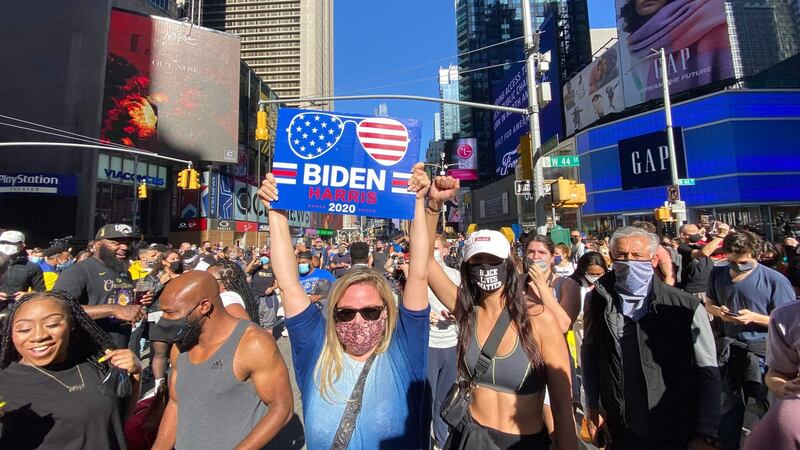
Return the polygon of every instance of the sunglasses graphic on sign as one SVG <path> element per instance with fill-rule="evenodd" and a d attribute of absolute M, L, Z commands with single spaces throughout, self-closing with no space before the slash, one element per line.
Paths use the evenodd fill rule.
<path fill-rule="evenodd" d="M 377 163 L 388 167 L 396 164 L 402 160 L 405 155 L 410 141 L 408 130 L 404 124 L 396 120 L 388 118 L 359 118 L 320 113 L 301 113 L 293 117 L 287 130 L 289 146 L 293 153 L 302 159 L 311 160 L 322 156 L 334 148 L 341 138 L 347 125 L 351 123 L 356 126 L 356 133 L 360 143 L 370 157 Z"/>

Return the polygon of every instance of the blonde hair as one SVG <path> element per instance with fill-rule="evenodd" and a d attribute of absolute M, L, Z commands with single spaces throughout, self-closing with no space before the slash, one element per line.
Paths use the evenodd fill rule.
<path fill-rule="evenodd" d="M 323 348 L 315 369 L 315 377 L 319 376 L 319 389 L 322 397 L 329 401 L 333 400 L 331 394 L 338 395 L 332 387 L 341 375 L 343 368 L 343 361 L 345 350 L 344 345 L 340 342 L 335 326 L 334 313 L 337 305 L 349 287 L 359 284 L 367 284 L 375 287 L 386 308 L 387 313 L 386 326 L 382 337 L 375 351 L 378 354 L 385 352 L 388 348 L 397 322 L 398 310 L 390 287 L 383 275 L 370 268 L 360 268 L 351 270 L 336 281 L 330 294 L 325 312 L 326 324 Z"/>

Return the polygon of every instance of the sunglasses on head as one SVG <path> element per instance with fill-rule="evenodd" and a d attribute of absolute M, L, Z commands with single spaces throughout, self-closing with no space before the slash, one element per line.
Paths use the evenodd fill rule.
<path fill-rule="evenodd" d="M 336 322 L 348 322 L 354 320 L 356 313 L 360 313 L 363 319 L 369 321 L 373 321 L 379 319 L 381 314 L 385 308 L 385 306 L 374 306 L 372 307 L 367 307 L 358 309 L 350 308 L 335 308 L 334 313 L 334 318 Z"/>

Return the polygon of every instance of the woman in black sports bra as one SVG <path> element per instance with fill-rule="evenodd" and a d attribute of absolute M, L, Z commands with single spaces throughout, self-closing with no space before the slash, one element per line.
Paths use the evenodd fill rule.
<path fill-rule="evenodd" d="M 550 440 L 542 416 L 545 385 L 549 390 L 555 421 L 555 448 L 561 450 L 578 449 L 571 404 L 570 373 L 567 349 L 560 326 L 554 314 L 542 305 L 529 302 L 523 292 L 506 237 L 497 231 L 481 230 L 470 235 L 465 243 L 464 260 L 460 267 L 462 279 L 461 287 L 454 285 L 437 264 L 428 264 L 428 284 L 444 305 L 454 311 L 459 327 L 458 362 L 459 378 L 472 379 L 478 355 L 504 309 L 508 312 L 510 323 L 487 370 L 473 382 L 472 401 L 466 418 L 459 427 L 451 428 L 451 436 L 444 448 L 459 449 L 478 448 L 463 434 L 475 424 L 486 431 L 496 446 L 502 449 L 549 449 Z M 442 203 L 453 196 L 458 189 L 458 182 L 449 177 L 437 177 L 430 190 L 426 208 L 428 229 L 432 241 Z"/>

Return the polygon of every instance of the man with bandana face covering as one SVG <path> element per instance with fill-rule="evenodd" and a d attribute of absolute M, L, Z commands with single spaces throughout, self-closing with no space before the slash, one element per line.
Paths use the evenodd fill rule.
<path fill-rule="evenodd" d="M 728 234 L 722 242 L 728 262 L 727 266 L 716 267 L 712 270 L 708 286 L 706 305 L 709 313 L 722 320 L 724 337 L 732 340 L 746 348 L 747 353 L 756 357 L 763 376 L 766 372 L 766 342 L 770 314 L 774 309 L 795 300 L 794 290 L 788 280 L 780 273 L 757 262 L 757 257 L 761 248 L 761 241 L 757 235 L 746 230 Z M 723 411 L 720 423 L 720 438 L 724 448 L 738 448 L 739 438 L 745 410 L 745 406 L 734 392 L 727 388 L 723 390 Z M 762 408 L 767 408 L 768 404 L 764 396 L 765 392 L 763 386 L 758 399 Z"/>
<path fill-rule="evenodd" d="M 182 275 L 167 285 L 160 297 L 162 316 L 155 326 L 176 344 L 170 356 L 173 369 L 169 384 L 169 400 L 163 415 L 154 449 L 193 448 L 248 448 L 259 449 L 265 447 L 291 419 L 293 412 L 293 398 L 286 365 L 271 334 L 249 321 L 235 318 L 226 312 L 221 300 L 216 280 L 210 273 L 192 271 Z"/>
<path fill-rule="evenodd" d="M 111 335 L 117 345 L 123 348 L 128 347 L 132 323 L 138 323 L 144 316 L 143 306 L 152 302 L 153 298 L 152 292 L 145 296 L 140 305 L 134 304 L 134 286 L 127 268 L 127 259 L 129 247 L 134 235 L 131 226 L 123 224 L 109 224 L 100 228 L 96 235 L 95 251 L 93 256 L 71 266 L 62 272 L 55 283 L 53 290 L 63 290 L 70 294 L 82 305 L 89 316 L 97 321 L 99 326 Z"/>
<path fill-rule="evenodd" d="M 596 446 L 613 450 L 666 449 L 711 450 L 717 435 L 717 424 L 720 408 L 720 383 L 714 339 L 706 312 L 698 298 L 668 285 L 655 276 L 653 264 L 659 242 L 658 236 L 638 227 L 624 227 L 615 231 L 610 243 L 613 270 L 599 279 L 585 304 L 583 341 L 581 351 L 589 433 Z"/>

